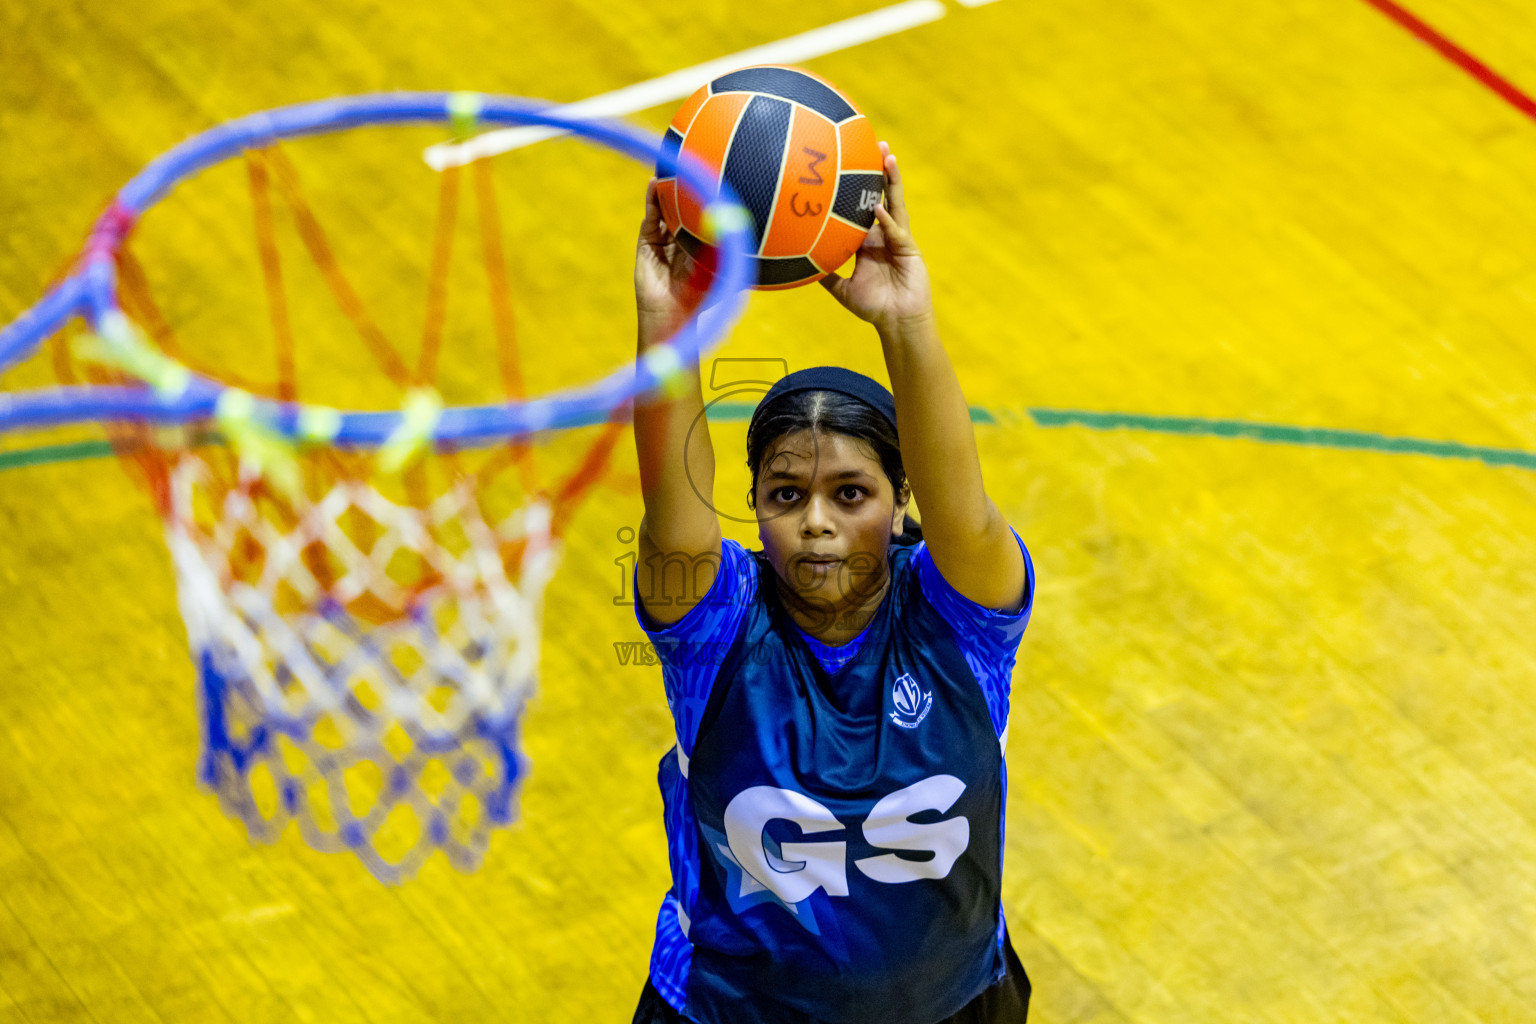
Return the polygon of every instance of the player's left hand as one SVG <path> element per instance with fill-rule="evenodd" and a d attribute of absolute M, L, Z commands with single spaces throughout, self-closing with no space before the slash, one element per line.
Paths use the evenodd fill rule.
<path fill-rule="evenodd" d="M 858 251 L 853 275 L 845 279 L 831 272 L 820 283 L 848 310 L 883 331 L 897 329 L 904 325 L 926 319 L 932 315 L 932 299 L 927 269 L 910 228 L 910 220 L 897 161 L 886 143 L 880 142 L 885 180 L 885 199 L 874 209 L 877 222 Z"/>

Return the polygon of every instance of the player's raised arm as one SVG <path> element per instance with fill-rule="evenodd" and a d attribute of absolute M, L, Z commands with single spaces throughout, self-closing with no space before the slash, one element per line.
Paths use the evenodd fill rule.
<path fill-rule="evenodd" d="M 638 532 L 638 593 L 645 610 L 660 623 L 671 623 L 680 619 L 703 593 L 691 567 L 701 557 L 718 557 L 722 537 L 716 512 L 700 495 L 711 496 L 714 477 L 714 455 L 708 432 L 703 426 L 704 403 L 697 363 L 687 367 L 671 398 L 638 399 L 633 417 L 645 514 Z M 654 179 L 647 190 L 645 216 L 638 239 L 635 272 L 639 354 L 668 339 L 688 317 L 690 296 L 697 291 L 690 283 L 691 262 L 671 237 L 662 219 Z M 684 571 L 663 571 L 668 561 L 681 560 Z M 688 434 L 697 423 L 690 450 Z"/>
<path fill-rule="evenodd" d="M 937 331 L 927 270 L 912 235 L 902 182 L 895 158 L 881 142 L 886 186 L 885 202 L 876 208 L 877 224 L 858 253 L 855 271 L 847 280 L 831 274 L 821 282 L 851 312 L 874 325 L 880 337 L 895 399 L 903 463 L 922 516 L 923 532 L 936 568 L 958 593 L 985 607 L 1014 610 L 1022 604 L 1026 577 L 1022 553 L 1000 511 L 985 493 L 967 402 Z"/>

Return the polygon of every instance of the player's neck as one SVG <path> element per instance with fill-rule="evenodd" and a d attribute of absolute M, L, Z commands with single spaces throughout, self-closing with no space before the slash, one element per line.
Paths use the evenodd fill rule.
<path fill-rule="evenodd" d="M 833 604 L 818 596 L 807 597 L 796 593 L 781 580 L 777 581 L 780 598 L 791 619 L 802 631 L 828 646 L 839 647 L 858 637 L 868 626 L 878 612 L 890 585 L 890 575 L 886 574 L 879 587 L 865 598 L 850 594 L 850 600 Z"/>

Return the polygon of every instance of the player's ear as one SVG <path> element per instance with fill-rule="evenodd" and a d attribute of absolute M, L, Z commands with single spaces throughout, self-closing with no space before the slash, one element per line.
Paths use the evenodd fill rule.
<path fill-rule="evenodd" d="M 911 493 L 910 484 L 905 484 L 896 492 L 891 524 L 891 537 L 900 537 L 904 532 L 904 526 L 906 514 L 910 503 Z"/>

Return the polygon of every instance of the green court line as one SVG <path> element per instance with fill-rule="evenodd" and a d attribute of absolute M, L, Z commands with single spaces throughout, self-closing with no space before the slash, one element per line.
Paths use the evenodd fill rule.
<path fill-rule="evenodd" d="M 1174 435 L 1246 439 L 1279 444 L 1396 454 L 1414 454 L 1442 458 L 1477 460 L 1491 466 L 1510 466 L 1536 470 L 1536 452 L 1385 435 L 1345 429 L 1299 427 L 1238 420 L 1096 412 L 1061 409 L 1029 408 L 1027 412 L 1036 425 L 1043 427 L 1083 426 L 1095 430 L 1127 429 Z"/>
<path fill-rule="evenodd" d="M 0 470 L 53 463 L 77 461 L 108 456 L 113 452 L 111 444 L 104 440 L 89 440 L 79 442 L 51 445 L 0 452 Z"/>
<path fill-rule="evenodd" d="M 1509 466 L 1536 471 L 1536 452 L 1403 437 L 1343 429 L 1300 427 L 1239 420 L 1100 412 L 1066 409 L 1030 408 L 1023 410 L 1035 425 L 1045 428 L 1079 426 L 1095 430 L 1133 430 L 1170 435 L 1242 439 L 1304 447 L 1362 451 L 1389 454 L 1413 454 L 1433 457 L 1482 461 L 1486 466 Z M 113 453 L 109 441 L 89 440 L 0 452 L 0 470 L 105 457 Z M 748 422 L 755 403 L 721 403 L 709 407 L 710 422 Z M 970 407 L 971 422 L 990 426 L 1009 421 L 1007 416 L 981 407 Z"/>

